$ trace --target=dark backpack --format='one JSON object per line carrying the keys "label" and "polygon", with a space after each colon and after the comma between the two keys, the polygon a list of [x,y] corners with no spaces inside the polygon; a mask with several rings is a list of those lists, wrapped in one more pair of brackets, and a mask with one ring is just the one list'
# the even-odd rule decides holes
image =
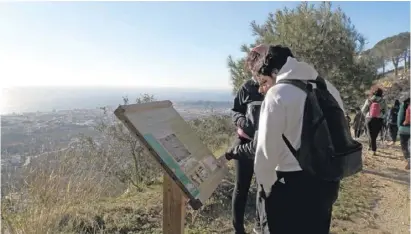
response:
{"label": "dark backpack", "polygon": [[395,106],[393,107],[392,107],[389,114],[390,114],[389,117],[388,122],[393,125],[397,125],[397,120],[399,109],[399,108]]}
{"label": "dark backpack", "polygon": [[[301,139],[301,145],[299,149],[295,150],[287,139],[283,134],[283,139],[290,150],[298,161],[302,169],[319,178],[328,181],[338,181],[346,177],[356,174],[362,170],[362,144],[354,140],[351,135],[344,113],[335,99],[328,90],[324,79],[320,77],[307,83],[299,80],[281,80],[276,83],[281,83],[290,84],[295,86],[306,92],[307,96],[305,103]],[[315,83],[318,87],[314,90],[311,83]]]}

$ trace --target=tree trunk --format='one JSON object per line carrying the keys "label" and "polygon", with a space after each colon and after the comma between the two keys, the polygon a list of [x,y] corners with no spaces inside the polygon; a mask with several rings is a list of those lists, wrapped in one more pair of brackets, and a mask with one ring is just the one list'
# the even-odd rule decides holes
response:
{"label": "tree trunk", "polygon": [[382,74],[385,75],[385,62],[383,62],[382,67]]}
{"label": "tree trunk", "polygon": [[392,60],[392,62],[394,66],[395,78],[399,77],[398,76],[398,67],[399,57],[393,57]]}

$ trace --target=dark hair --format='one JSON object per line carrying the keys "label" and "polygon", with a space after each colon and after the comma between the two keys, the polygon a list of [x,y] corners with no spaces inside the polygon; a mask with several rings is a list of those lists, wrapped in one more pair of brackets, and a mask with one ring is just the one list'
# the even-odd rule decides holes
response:
{"label": "dark hair", "polygon": [[399,100],[395,100],[394,105],[396,107],[400,106],[400,101]]}
{"label": "dark hair", "polygon": [[380,87],[376,86],[375,86],[371,88],[371,95],[379,97],[382,97],[383,95],[383,91]]}
{"label": "dark hair", "polygon": [[277,73],[284,65],[287,61],[288,57],[294,57],[291,51],[288,47],[286,47],[279,45],[275,45],[277,46],[270,46],[269,49],[268,53],[264,60],[264,62],[262,66],[258,71],[259,74],[267,76],[271,76],[273,73]]}

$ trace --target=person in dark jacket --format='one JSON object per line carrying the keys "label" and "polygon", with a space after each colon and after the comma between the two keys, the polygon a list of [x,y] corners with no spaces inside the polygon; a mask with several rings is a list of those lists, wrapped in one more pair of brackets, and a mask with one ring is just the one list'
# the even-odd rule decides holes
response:
{"label": "person in dark jacket", "polygon": [[356,113],[353,121],[354,137],[359,139],[363,132],[365,121],[365,117],[362,113],[360,108],[357,107],[356,109]]}
{"label": "person in dark jacket", "polygon": [[[346,113],[345,118],[346,118],[348,127],[351,128],[351,118],[348,113]],[[350,133],[351,135],[351,130]]]}
{"label": "person in dark jacket", "polygon": [[405,124],[404,121],[406,117],[406,110],[407,108],[410,104],[410,99],[408,96],[400,106],[400,108],[397,119],[397,124],[399,128],[399,132],[401,147],[404,157],[407,161],[405,168],[407,170],[411,169],[410,168],[410,126],[409,124]]}
{"label": "person in dark jacket", "polygon": [[[233,225],[236,234],[245,234],[244,223],[244,214],[249,190],[254,172],[254,158],[252,151],[252,147],[248,143],[252,142],[258,127],[258,123],[261,103],[262,103],[264,96],[258,92],[259,88],[258,82],[253,78],[244,83],[238,91],[234,101],[234,105],[232,109],[233,115],[233,121],[237,128],[237,134],[238,136],[234,143],[232,149],[228,151],[236,151],[240,149],[247,153],[252,153],[249,157],[243,157],[243,160],[235,160],[236,181],[233,193],[232,204]],[[260,224],[258,210],[257,211],[257,217],[255,231],[258,234],[259,224]],[[255,50],[264,49],[260,47],[256,47]]]}
{"label": "person in dark jacket", "polygon": [[391,144],[395,144],[397,139],[398,131],[398,127],[397,123],[398,113],[400,108],[400,104],[399,100],[395,100],[393,107],[389,110],[388,119],[388,128],[390,135],[392,141]]}

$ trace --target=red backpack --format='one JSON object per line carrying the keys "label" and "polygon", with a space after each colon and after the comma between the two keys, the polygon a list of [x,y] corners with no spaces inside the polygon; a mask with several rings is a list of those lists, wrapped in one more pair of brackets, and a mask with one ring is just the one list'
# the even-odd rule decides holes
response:
{"label": "red backpack", "polygon": [[405,112],[405,119],[403,123],[404,126],[406,126],[410,125],[410,106],[409,104]]}
{"label": "red backpack", "polygon": [[372,118],[379,118],[381,113],[381,110],[380,103],[375,101],[372,101],[370,107],[369,112],[369,116]]}

